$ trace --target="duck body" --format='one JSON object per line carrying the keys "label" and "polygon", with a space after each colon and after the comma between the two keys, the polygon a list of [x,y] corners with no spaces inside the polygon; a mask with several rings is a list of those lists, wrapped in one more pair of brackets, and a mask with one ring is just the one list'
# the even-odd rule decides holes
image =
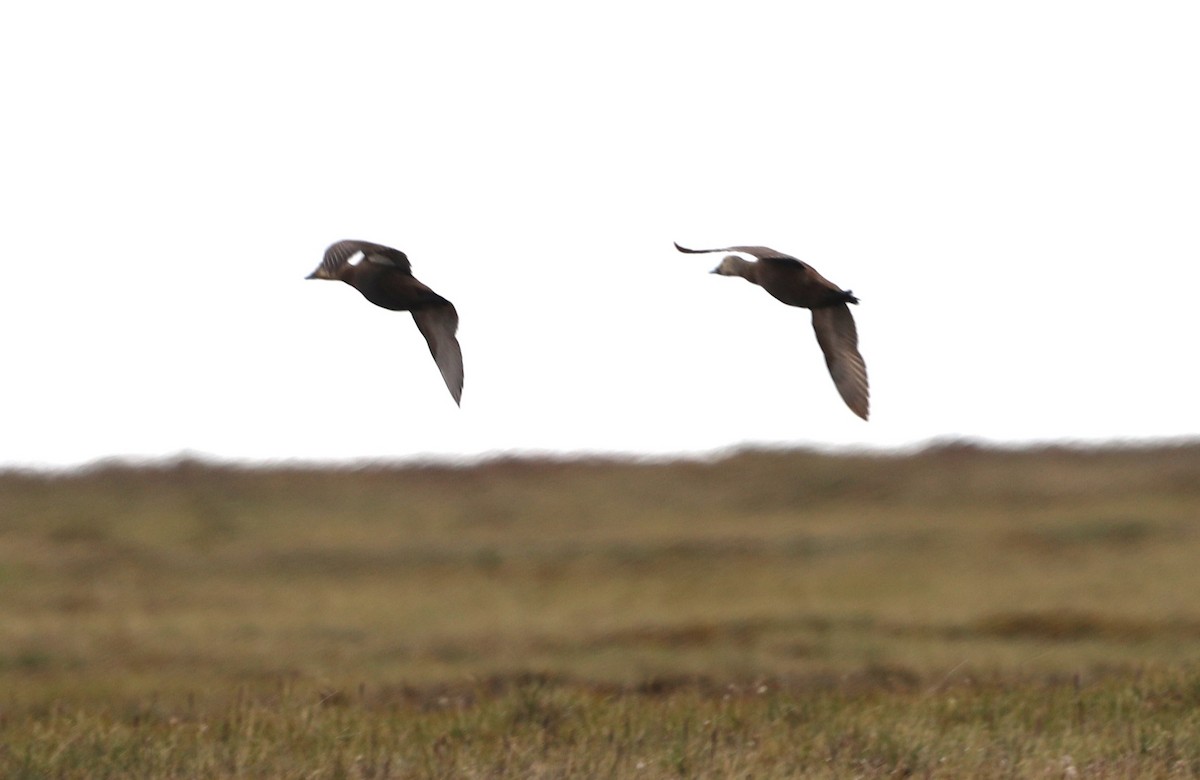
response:
{"label": "duck body", "polygon": [[817,309],[847,303],[858,303],[858,299],[848,291],[842,290],[827,280],[809,266],[795,259],[768,257],[756,261],[755,282],[776,299],[788,305],[810,309]]}
{"label": "duck body", "polygon": [[370,302],[382,308],[394,311],[409,311],[438,306],[452,306],[449,301],[436,293],[411,275],[399,272],[392,266],[367,261],[354,265],[346,264],[338,278],[355,288]]}

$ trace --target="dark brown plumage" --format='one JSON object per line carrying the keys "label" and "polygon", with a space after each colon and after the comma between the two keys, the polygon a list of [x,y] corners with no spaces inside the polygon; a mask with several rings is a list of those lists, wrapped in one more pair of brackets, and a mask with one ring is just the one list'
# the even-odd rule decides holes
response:
{"label": "dark brown plumage", "polygon": [[824,278],[810,266],[793,257],[765,247],[739,246],[706,250],[693,250],[674,244],[679,251],[689,253],[736,252],[756,257],[755,263],[735,254],[726,255],[713,273],[729,276],[739,276],[761,287],[784,304],[811,309],[814,330],[832,378],[841,396],[850,409],[864,420],[869,418],[869,391],[865,363],[857,348],[856,326],[847,304],[859,302],[849,290],[843,290]]}
{"label": "dark brown plumage", "polygon": [[[426,340],[433,357],[454,400],[460,405],[464,374],[461,352],[456,336],[458,317],[455,306],[412,276],[410,261],[402,251],[365,241],[345,240],[332,244],[326,251],[322,262],[307,279],[341,280],[354,287],[369,301],[385,309],[410,312],[418,328]],[[360,252],[363,259],[354,265],[349,261]]]}

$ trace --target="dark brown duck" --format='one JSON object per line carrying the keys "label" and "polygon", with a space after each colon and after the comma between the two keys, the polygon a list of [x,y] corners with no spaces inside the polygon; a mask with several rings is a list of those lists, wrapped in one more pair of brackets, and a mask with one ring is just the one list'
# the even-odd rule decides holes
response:
{"label": "dark brown duck", "polygon": [[832,378],[843,400],[854,413],[866,421],[869,413],[869,391],[865,364],[858,350],[856,326],[847,304],[859,301],[849,290],[843,290],[826,279],[810,266],[793,257],[766,247],[741,246],[704,250],[693,250],[674,244],[679,251],[689,253],[735,252],[753,256],[757,261],[752,262],[736,254],[727,255],[713,272],[724,276],[739,276],[760,286],[784,304],[811,309],[814,330]]}
{"label": "dark brown duck", "polygon": [[[355,288],[369,301],[385,309],[410,312],[418,328],[426,340],[432,355],[455,402],[460,405],[464,376],[461,352],[456,336],[458,316],[454,305],[412,276],[410,262],[404,252],[385,246],[365,241],[346,240],[333,243],[326,251],[322,262],[307,279],[341,280]],[[355,264],[349,261],[360,252],[363,260]]]}

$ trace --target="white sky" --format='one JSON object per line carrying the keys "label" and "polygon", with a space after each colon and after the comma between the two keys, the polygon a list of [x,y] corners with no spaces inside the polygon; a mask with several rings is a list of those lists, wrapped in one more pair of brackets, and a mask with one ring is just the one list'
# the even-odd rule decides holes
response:
{"label": "white sky", "polygon": [[[958,435],[1004,441],[1200,435],[1196,343],[1200,317],[1200,5],[1188,2],[653,3],[645,2],[240,3],[9,3],[0,14],[0,234],[3,244],[0,464],[72,464],[106,456],[193,453],[240,459],[395,457],[522,450],[670,453],[754,443],[887,447]],[[805,311],[784,306],[742,281],[707,274],[719,258],[678,255],[671,242],[697,247],[760,243],[797,255],[863,299],[854,311],[872,384],[872,420],[864,424],[843,405],[826,372]],[[304,280],[329,243],[347,237],[386,243],[408,252],[417,276],[458,306],[466,375],[462,409],[455,407],[409,315],[376,309],[345,285]]]}

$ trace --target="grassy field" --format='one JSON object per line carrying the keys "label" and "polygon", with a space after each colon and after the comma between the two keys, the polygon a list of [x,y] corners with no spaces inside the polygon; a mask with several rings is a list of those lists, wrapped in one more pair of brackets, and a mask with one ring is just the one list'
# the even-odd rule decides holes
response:
{"label": "grassy field", "polygon": [[742,452],[719,460],[654,464],[605,461],[498,460],[468,467],[231,469],[187,461],[151,468],[107,466],[67,475],[0,473],[0,777],[881,777],[1139,777],[1200,776],[1200,446],[1006,452],[947,445],[909,456],[834,456],[802,452]]}

